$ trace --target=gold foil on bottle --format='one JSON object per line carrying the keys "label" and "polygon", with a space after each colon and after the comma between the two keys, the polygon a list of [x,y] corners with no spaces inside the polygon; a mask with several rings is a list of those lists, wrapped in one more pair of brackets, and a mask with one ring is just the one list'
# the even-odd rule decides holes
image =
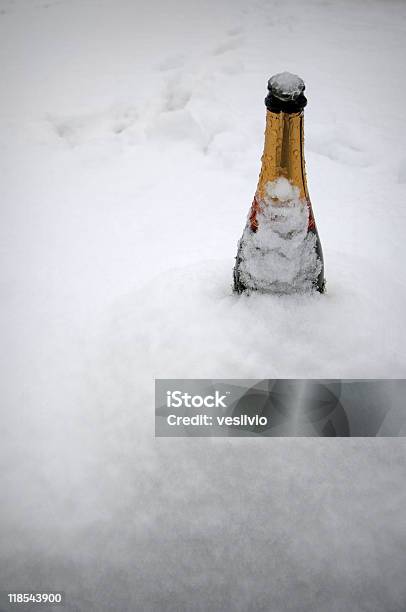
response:
{"label": "gold foil on bottle", "polygon": [[267,110],[264,151],[262,157],[262,166],[257,187],[256,198],[262,200],[265,194],[265,188],[268,181],[273,181],[281,177],[285,177],[299,189],[300,197],[307,200],[310,205],[307,187],[304,156],[303,112],[296,113],[272,112]]}

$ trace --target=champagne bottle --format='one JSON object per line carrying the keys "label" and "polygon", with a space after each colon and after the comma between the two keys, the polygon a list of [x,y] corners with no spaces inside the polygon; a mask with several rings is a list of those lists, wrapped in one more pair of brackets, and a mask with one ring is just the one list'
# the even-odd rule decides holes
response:
{"label": "champagne bottle", "polygon": [[261,159],[262,165],[257,188],[242,237],[239,242],[234,272],[234,290],[239,293],[255,291],[280,294],[318,292],[323,293],[325,289],[324,268],[322,249],[308,192],[305,170],[303,125],[304,111],[307,101],[304,95],[305,85],[301,77],[285,72],[272,76],[268,82],[268,94],[264,101],[267,108],[264,151]]}

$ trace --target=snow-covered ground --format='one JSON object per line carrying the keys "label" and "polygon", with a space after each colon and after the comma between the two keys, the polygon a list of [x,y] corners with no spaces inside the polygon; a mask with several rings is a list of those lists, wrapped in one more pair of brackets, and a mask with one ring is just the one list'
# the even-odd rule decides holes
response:
{"label": "snow-covered ground", "polygon": [[[406,162],[404,106],[405,87],[406,7],[404,2],[224,0],[0,0],[0,51],[3,88],[0,103],[1,302],[1,554],[0,589],[64,589],[67,609],[81,611],[372,611],[399,612],[406,608],[405,446],[404,440],[153,439],[153,378],[405,377],[406,371]],[[234,257],[256,186],[263,143],[266,83],[270,75],[287,69],[306,81],[305,135],[308,185],[324,251],[328,293],[324,296],[235,296],[231,292]]]}

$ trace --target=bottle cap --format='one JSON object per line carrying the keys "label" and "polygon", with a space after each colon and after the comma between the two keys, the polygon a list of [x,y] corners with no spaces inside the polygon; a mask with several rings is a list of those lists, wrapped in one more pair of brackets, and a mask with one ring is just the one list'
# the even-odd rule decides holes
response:
{"label": "bottle cap", "polygon": [[284,112],[293,113],[300,112],[307,105],[307,100],[304,94],[305,84],[303,80],[298,76],[288,72],[284,72],[273,75],[268,82],[268,89],[269,93],[265,99],[265,104],[268,110],[274,112]]}

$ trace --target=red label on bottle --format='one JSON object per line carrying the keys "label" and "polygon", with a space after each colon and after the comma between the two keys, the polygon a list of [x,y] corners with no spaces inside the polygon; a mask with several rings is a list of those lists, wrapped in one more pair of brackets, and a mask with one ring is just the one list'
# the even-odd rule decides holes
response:
{"label": "red label on bottle", "polygon": [[[250,227],[253,232],[256,232],[258,228],[258,221],[257,216],[261,209],[261,207],[256,195],[255,194],[251,207],[249,217],[249,221]],[[309,210],[308,226],[308,230],[313,230],[315,227],[315,221],[312,209],[310,202],[306,202]]]}
{"label": "red label on bottle", "polygon": [[252,232],[256,232],[258,228],[258,224],[257,215],[260,210],[260,205],[256,197],[255,195],[250,210],[249,221]]}
{"label": "red label on bottle", "polygon": [[309,202],[308,203],[309,213],[308,226],[308,230],[313,230],[315,227],[315,220],[313,214],[312,208]]}

